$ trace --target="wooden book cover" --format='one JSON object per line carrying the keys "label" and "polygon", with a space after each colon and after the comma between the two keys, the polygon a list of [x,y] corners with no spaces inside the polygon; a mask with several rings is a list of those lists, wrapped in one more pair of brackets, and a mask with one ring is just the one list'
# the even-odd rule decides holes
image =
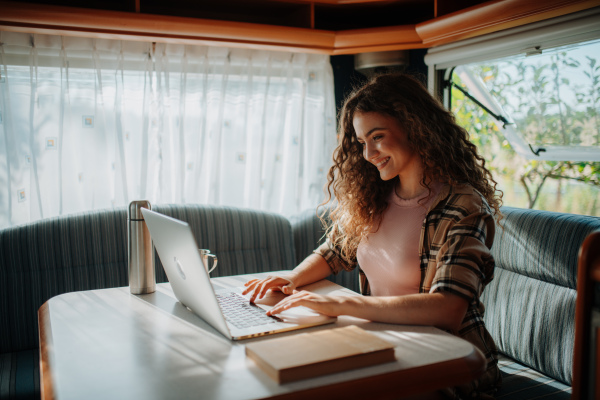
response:
{"label": "wooden book cover", "polygon": [[381,338],[356,326],[349,326],[340,328],[329,329],[260,341],[246,345],[246,355],[255,361],[268,375],[279,383],[284,383],[387,362],[395,361],[394,346]]}

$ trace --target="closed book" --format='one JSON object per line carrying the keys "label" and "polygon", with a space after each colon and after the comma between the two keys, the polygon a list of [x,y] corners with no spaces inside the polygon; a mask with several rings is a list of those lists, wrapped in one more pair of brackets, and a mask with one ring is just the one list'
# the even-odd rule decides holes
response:
{"label": "closed book", "polygon": [[356,326],[345,327],[322,330],[260,341],[246,345],[246,355],[250,358],[265,372],[273,379],[279,383],[285,383],[377,364],[395,361],[394,345]]}

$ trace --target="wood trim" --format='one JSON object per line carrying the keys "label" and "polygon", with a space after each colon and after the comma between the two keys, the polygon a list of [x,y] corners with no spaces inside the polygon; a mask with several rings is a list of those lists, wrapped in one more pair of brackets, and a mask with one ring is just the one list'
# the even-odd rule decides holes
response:
{"label": "wood trim", "polygon": [[412,44],[396,43],[398,44],[380,45],[371,45],[367,46],[351,47],[339,49],[334,49],[329,55],[346,55],[363,53],[370,52],[374,52],[391,51],[400,50],[419,49],[425,47],[421,44]]}
{"label": "wood trim", "polygon": [[384,51],[379,49],[398,50],[416,48],[422,48],[423,46],[421,39],[416,32],[415,25],[405,25],[392,27],[340,31],[336,32],[333,54],[353,54],[370,51]]}
{"label": "wood trim", "polygon": [[284,0],[283,1],[312,3],[321,4],[334,5],[357,4],[373,3],[382,2],[389,2],[389,0]]}
{"label": "wood trim", "polygon": [[595,333],[596,337],[596,353],[595,358],[596,356],[595,371],[595,388],[594,399],[600,399],[600,328],[598,328]]}
{"label": "wood trim", "polygon": [[40,366],[40,382],[41,400],[54,400],[54,394],[49,357],[52,346],[52,335],[48,301],[39,308],[38,313],[39,338],[40,348],[39,347],[40,356],[39,360]]}
{"label": "wood trim", "polygon": [[584,241],[580,249],[578,261],[577,290],[577,295],[575,315],[575,338],[573,358],[573,371],[572,394],[573,399],[587,398],[592,396],[588,391],[587,368],[591,361],[590,357],[596,357],[597,363],[600,354],[590,355],[591,341],[591,324],[594,283],[592,279],[592,272],[596,272],[600,270],[600,230],[590,234]]}
{"label": "wood trim", "polygon": [[[389,393],[394,391],[402,396],[402,398],[425,393],[431,393],[447,387],[470,382],[478,378],[485,372],[486,364],[485,358],[479,350],[474,348],[473,352],[467,356],[437,364],[433,366],[429,365],[411,369],[400,376],[396,373],[384,374],[342,383],[307,390],[290,392],[284,395],[271,397],[272,400],[301,400],[309,398],[331,398],[364,399],[389,398]],[[425,396],[420,398],[430,398]]]}
{"label": "wood trim", "polygon": [[600,282],[600,265],[596,265],[596,268],[592,268],[590,275],[591,279],[595,281],[596,282]]}
{"label": "wood trim", "polygon": [[276,44],[265,42],[246,41],[241,38],[237,40],[225,39],[221,40],[216,38],[196,38],[173,36],[154,36],[142,34],[134,34],[127,32],[111,32],[65,29],[47,27],[27,26],[4,26],[0,20],[0,31],[6,31],[26,33],[69,36],[89,38],[94,38],[135,41],[182,44],[195,45],[202,45],[220,47],[242,48],[251,49],[264,50],[283,51],[318,54],[332,54],[331,48],[324,48],[307,47],[299,45]]}
{"label": "wood trim", "polygon": [[[108,11],[69,7],[31,4],[0,0],[0,30],[18,32],[101,38],[234,47],[327,54],[355,54],[365,52],[426,48],[570,13],[599,6],[600,0],[518,0],[494,0],[454,13],[415,25],[409,25],[339,31],[331,31],[226,21],[144,14],[133,12]],[[328,3],[335,4],[364,3],[370,0],[321,0],[310,3]]]}
{"label": "wood trim", "polygon": [[165,16],[113,11],[93,10],[69,7],[37,5],[33,7],[29,4],[0,1],[2,12],[0,19],[0,30],[36,33],[45,33],[94,37],[168,42],[207,44],[224,46],[269,48],[311,52],[330,53],[333,49],[335,33],[331,31],[276,26],[236,22]]}
{"label": "wood trim", "polygon": [[435,46],[515,27],[595,7],[600,5],[600,0],[494,0],[415,25],[416,30],[426,47]]}

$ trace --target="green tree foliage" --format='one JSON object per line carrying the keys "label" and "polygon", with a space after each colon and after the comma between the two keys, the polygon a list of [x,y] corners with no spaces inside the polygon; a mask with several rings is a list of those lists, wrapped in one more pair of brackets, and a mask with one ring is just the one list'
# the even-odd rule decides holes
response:
{"label": "green tree foliage", "polygon": [[[569,56],[568,52],[560,51],[551,55],[548,62],[536,64],[522,60],[507,61],[495,64],[470,66],[471,71],[482,79],[490,91],[514,120],[525,141],[538,148],[549,145],[568,146],[595,146],[600,152],[600,65],[594,57],[586,56],[584,63]],[[493,117],[457,90],[452,90],[452,107],[458,123],[467,129],[491,171],[505,195],[505,205],[596,215],[600,215],[600,163],[559,161],[527,160],[514,151],[499,129]],[[568,79],[578,73],[582,79]],[[454,76],[455,83],[462,84],[458,78]]]}

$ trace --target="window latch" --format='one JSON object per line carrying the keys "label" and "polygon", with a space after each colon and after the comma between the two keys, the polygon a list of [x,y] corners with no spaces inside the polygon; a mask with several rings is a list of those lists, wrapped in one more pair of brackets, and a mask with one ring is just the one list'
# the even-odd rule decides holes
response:
{"label": "window latch", "polygon": [[538,147],[537,150],[534,150],[531,144],[528,144],[531,151],[534,155],[539,157],[539,153],[544,152],[546,152],[546,149],[542,147]]}
{"label": "window latch", "polygon": [[457,84],[453,81],[449,81],[449,85],[457,89],[463,93],[467,97],[474,102],[481,108],[489,114],[495,119],[503,124],[503,128],[506,128],[506,125],[510,125],[514,123],[508,121],[504,116],[496,114],[478,100],[466,90]]}

